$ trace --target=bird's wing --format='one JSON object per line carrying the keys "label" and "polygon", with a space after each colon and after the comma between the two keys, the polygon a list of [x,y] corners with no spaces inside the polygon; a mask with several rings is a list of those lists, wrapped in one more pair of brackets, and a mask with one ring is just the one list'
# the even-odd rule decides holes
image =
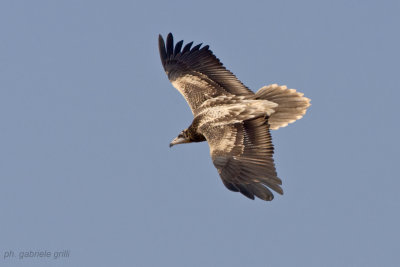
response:
{"label": "bird's wing", "polygon": [[179,41],[174,47],[173,37],[171,33],[166,37],[166,44],[160,34],[159,39],[159,50],[162,64],[169,79],[173,85],[185,98],[194,114],[199,106],[208,99],[222,95],[251,95],[255,94],[239,81],[230,71],[226,69],[216,56],[209,50],[209,46],[205,46],[201,47],[201,43],[191,48],[193,42],[189,43],[182,48],[184,41]]}
{"label": "bird's wing", "polygon": [[274,149],[271,140],[267,119],[263,117],[259,117],[238,123],[215,126],[204,124],[200,130],[207,140],[210,147],[210,153],[214,164],[217,169],[224,184],[230,190],[240,192],[253,200],[255,196],[261,199],[269,201],[273,199],[273,195],[269,188],[283,195],[283,191],[280,186],[282,183],[278,177],[274,166],[273,153]]}

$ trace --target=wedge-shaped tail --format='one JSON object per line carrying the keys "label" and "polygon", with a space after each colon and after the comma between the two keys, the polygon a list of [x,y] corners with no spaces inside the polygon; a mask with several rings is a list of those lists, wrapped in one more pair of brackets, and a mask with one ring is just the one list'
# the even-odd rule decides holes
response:
{"label": "wedge-shaped tail", "polygon": [[294,89],[289,89],[285,86],[280,86],[276,84],[265,86],[259,89],[255,95],[256,99],[261,99],[270,101],[279,105],[273,109],[276,111],[272,114],[271,114],[268,120],[271,129],[276,130],[281,127],[285,127],[290,123],[302,118],[310,104],[310,99],[303,96],[303,93],[298,92]]}

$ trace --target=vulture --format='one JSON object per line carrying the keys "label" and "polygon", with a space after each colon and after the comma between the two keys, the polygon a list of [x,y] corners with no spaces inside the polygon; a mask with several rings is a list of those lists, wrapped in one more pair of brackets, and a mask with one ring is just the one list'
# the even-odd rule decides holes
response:
{"label": "vulture", "polygon": [[184,130],[170,143],[170,147],[177,144],[207,141],[209,145],[212,161],[227,189],[240,193],[251,199],[257,197],[266,201],[271,201],[274,197],[272,190],[283,195],[281,179],[277,175],[273,157],[274,149],[271,138],[270,130],[276,130],[302,118],[310,104],[310,100],[294,89],[289,89],[285,86],[274,84],[262,87],[255,93],[243,84],[234,74],[224,67],[220,61],[206,45],[199,44],[192,47],[193,41],[183,46],[183,40],[174,44],[173,36],[170,32],[164,41],[163,37],[159,34],[159,51],[162,65],[171,83],[183,96],[187,102],[194,116],[192,123],[188,128]]}

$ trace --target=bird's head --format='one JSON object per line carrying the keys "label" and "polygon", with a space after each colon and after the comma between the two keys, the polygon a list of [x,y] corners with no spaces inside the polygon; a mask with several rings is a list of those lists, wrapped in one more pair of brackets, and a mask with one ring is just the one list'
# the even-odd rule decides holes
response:
{"label": "bird's head", "polygon": [[188,129],[184,129],[175,139],[173,139],[169,146],[172,147],[172,146],[177,144],[188,143],[192,142],[190,137],[188,133]]}

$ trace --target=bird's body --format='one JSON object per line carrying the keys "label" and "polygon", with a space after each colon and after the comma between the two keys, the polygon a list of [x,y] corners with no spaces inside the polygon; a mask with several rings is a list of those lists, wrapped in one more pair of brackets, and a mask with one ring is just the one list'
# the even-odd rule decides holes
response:
{"label": "bird's body", "polygon": [[192,124],[175,138],[170,145],[185,143],[208,141],[210,148],[210,152],[213,162],[219,173],[224,184],[229,190],[238,191],[250,198],[254,199],[254,195],[263,200],[273,200],[273,194],[268,188],[282,194],[281,181],[277,176],[273,159],[273,147],[269,129],[278,129],[304,116],[310,100],[293,89],[288,89],[284,86],[272,85],[263,87],[255,94],[240,82],[230,71],[226,70],[220,62],[212,53],[207,46],[198,45],[191,48],[192,43],[187,44],[182,50],[183,41],[178,42],[174,47],[172,34],[168,34],[165,44],[161,36],[159,38],[159,45],[161,60],[168,77],[175,88],[179,90],[188,103],[194,116]]}

